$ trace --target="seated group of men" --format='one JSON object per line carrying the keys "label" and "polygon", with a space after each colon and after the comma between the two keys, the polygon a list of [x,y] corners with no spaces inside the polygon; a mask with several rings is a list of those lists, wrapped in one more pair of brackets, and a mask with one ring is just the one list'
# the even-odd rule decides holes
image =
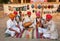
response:
{"label": "seated group of men", "polygon": [[56,26],[53,20],[52,19],[52,15],[48,14],[47,14],[45,19],[42,17],[41,16],[39,11],[35,12],[36,14],[36,18],[33,19],[31,16],[32,13],[29,11],[27,13],[27,17],[26,18],[22,18],[24,17],[20,11],[20,14],[18,16],[17,12],[11,13],[7,16],[9,16],[9,20],[7,22],[7,29],[5,33],[7,33],[11,35],[11,37],[15,37],[20,38],[24,37],[29,38],[38,38],[51,39],[58,39],[58,34]]}

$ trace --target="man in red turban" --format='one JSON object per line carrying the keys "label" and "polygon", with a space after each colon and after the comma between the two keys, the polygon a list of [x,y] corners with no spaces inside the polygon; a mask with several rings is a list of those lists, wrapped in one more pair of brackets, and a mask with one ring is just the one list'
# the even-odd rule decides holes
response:
{"label": "man in red turban", "polygon": [[29,11],[28,10],[27,14],[30,18],[31,15],[31,12]]}
{"label": "man in red turban", "polygon": [[12,12],[16,15],[18,14],[17,11]]}
{"label": "man in red turban", "polygon": [[46,16],[46,20],[48,21],[52,19],[52,15],[48,14]]}
{"label": "man in red turban", "polygon": [[[30,11],[27,11],[27,17],[25,17],[24,21],[23,21],[23,26],[25,27],[26,30],[26,33],[24,34],[25,37],[25,34],[26,34],[26,38],[33,38],[31,37],[32,34],[31,34],[32,32],[31,26],[33,22],[33,17],[31,17],[31,12]],[[27,34],[26,34],[27,33]]]}
{"label": "man in red turban", "polygon": [[46,38],[53,39],[58,39],[58,32],[57,31],[55,22],[52,20],[52,15],[48,14],[46,16],[46,24],[45,22],[44,27],[47,27],[47,30],[48,31],[44,32],[43,36]]}

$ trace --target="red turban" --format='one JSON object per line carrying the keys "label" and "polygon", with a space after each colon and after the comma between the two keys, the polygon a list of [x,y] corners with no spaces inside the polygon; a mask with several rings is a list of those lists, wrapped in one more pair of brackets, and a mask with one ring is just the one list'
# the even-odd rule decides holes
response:
{"label": "red turban", "polygon": [[18,14],[17,11],[12,12],[16,15]]}
{"label": "red turban", "polygon": [[51,18],[52,20],[52,15],[48,14],[46,15],[46,19],[50,20]]}
{"label": "red turban", "polygon": [[36,11],[36,16],[40,16],[40,11],[38,11],[37,13]]}
{"label": "red turban", "polygon": [[27,15],[31,15],[31,12],[29,11],[28,10]]}

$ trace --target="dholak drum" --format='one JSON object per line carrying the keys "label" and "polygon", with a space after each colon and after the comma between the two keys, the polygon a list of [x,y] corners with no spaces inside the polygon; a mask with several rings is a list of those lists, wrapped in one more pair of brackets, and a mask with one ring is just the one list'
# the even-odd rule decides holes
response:
{"label": "dholak drum", "polygon": [[26,28],[27,28],[33,23],[31,22],[27,22],[22,25]]}

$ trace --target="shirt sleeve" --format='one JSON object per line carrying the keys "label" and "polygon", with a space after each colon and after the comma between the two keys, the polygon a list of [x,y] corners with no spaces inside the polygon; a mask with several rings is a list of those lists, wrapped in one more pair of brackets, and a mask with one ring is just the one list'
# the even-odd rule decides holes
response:
{"label": "shirt sleeve", "polygon": [[8,29],[11,28],[11,24],[8,20],[7,22],[7,27]]}
{"label": "shirt sleeve", "polygon": [[56,29],[54,22],[50,28],[50,33],[53,33],[55,31],[55,27]]}
{"label": "shirt sleeve", "polygon": [[55,24],[53,23],[49,26],[50,30],[46,32],[50,33],[53,33],[55,30]]}
{"label": "shirt sleeve", "polygon": [[28,22],[29,22],[28,18],[25,18],[23,22],[23,23]]}
{"label": "shirt sleeve", "polygon": [[17,22],[14,20],[15,25],[17,25]]}
{"label": "shirt sleeve", "polygon": [[36,20],[35,18],[31,26],[30,27],[36,28]]}
{"label": "shirt sleeve", "polygon": [[35,27],[36,23],[36,19],[34,19],[33,24]]}

